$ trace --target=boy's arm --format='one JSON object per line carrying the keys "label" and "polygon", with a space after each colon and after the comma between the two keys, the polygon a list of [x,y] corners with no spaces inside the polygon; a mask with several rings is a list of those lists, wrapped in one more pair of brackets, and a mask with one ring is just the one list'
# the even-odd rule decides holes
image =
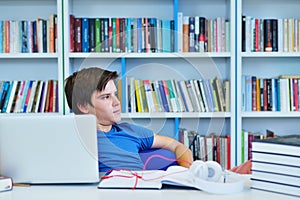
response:
{"label": "boy's arm", "polygon": [[183,144],[169,137],[155,134],[154,136],[154,140],[151,148],[162,148],[167,149],[175,153],[178,164],[185,167],[189,167],[193,161],[193,158],[191,150]]}

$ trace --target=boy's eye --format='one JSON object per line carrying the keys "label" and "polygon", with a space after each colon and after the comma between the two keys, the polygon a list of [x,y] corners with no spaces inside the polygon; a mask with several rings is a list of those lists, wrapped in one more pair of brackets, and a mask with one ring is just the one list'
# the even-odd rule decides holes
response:
{"label": "boy's eye", "polygon": [[106,95],[102,96],[102,99],[108,99],[109,97],[109,95]]}

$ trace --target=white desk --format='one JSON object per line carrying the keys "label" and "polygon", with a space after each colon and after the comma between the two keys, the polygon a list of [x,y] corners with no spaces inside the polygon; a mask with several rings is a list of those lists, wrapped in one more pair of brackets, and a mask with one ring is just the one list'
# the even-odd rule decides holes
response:
{"label": "white desk", "polygon": [[240,193],[229,195],[213,195],[197,190],[175,189],[149,190],[142,190],[138,189],[134,190],[128,189],[129,190],[113,189],[97,189],[97,185],[93,184],[93,185],[47,185],[23,187],[14,187],[13,191],[0,193],[0,200],[70,200],[111,200],[109,199],[116,200],[208,200],[212,199],[217,200],[258,200],[262,199],[273,200],[294,200],[299,198],[289,196],[266,192],[255,190],[250,190],[250,189]]}

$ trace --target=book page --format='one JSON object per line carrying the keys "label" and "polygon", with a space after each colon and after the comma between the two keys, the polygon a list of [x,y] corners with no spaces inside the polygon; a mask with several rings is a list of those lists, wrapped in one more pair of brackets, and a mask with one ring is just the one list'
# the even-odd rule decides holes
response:
{"label": "book page", "polygon": [[149,170],[141,171],[119,170],[113,170],[111,173],[105,176],[102,176],[101,180],[98,186],[98,188],[148,188],[159,189],[162,187],[161,180],[163,176],[164,176],[166,172],[162,170]]}

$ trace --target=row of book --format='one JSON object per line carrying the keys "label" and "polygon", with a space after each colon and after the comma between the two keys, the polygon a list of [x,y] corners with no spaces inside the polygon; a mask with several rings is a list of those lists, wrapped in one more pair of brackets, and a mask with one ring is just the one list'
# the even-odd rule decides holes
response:
{"label": "row of book", "polygon": [[189,131],[185,128],[180,128],[178,134],[179,138],[179,142],[180,142],[186,145],[185,146],[189,147],[193,154],[193,159],[196,160],[211,161],[215,161],[219,163],[224,169],[229,169],[231,168],[230,159],[230,135],[223,136],[219,136],[215,134],[203,135],[200,134],[195,131]]}
{"label": "row of book", "polygon": [[32,21],[30,20],[4,20],[0,21],[0,53],[52,53],[56,52],[57,44],[57,14],[51,14],[49,19],[38,18]]}
{"label": "row of book", "polygon": [[282,75],[277,78],[259,78],[255,76],[247,75],[242,75],[242,111],[248,111],[246,112],[257,111],[281,111],[285,112],[294,111],[299,111],[300,105],[300,86],[299,82],[300,80],[300,76],[286,75]]}
{"label": "row of book", "polygon": [[[229,81],[227,80],[222,81],[219,77],[212,79],[203,80],[199,79],[187,80],[143,80],[128,76],[126,77],[125,106],[126,112],[228,112],[230,108],[230,102]],[[121,81],[119,81],[118,86],[120,92],[118,97],[121,97]]]}
{"label": "row of book", "polygon": [[0,113],[30,113],[53,112],[58,112],[58,80],[48,80],[44,81],[40,80],[23,80],[21,81],[15,80],[11,81],[0,81]]}
{"label": "row of book", "polygon": [[95,18],[75,17],[74,15],[70,15],[70,52],[111,52],[115,53],[126,52],[133,52],[144,53],[151,52],[175,52],[174,37],[174,20],[151,18],[142,17],[138,18],[124,18],[120,17],[106,18]]}
{"label": "row of book", "polygon": [[[197,16],[193,17],[183,16],[183,13],[178,13],[178,32],[175,31],[175,24],[174,20],[151,18],[144,17],[136,18],[124,18],[120,17],[106,18],[96,18],[76,17],[70,14],[70,52],[111,52],[115,53],[124,52],[152,53],[159,52],[230,52],[230,22],[221,17],[211,20]],[[175,36],[178,36],[178,49],[175,49]]]}
{"label": "row of book", "polygon": [[249,16],[242,16],[242,51],[245,52],[300,52],[300,19],[290,18],[267,19],[257,18]]}
{"label": "row of book", "polygon": [[252,175],[251,179],[252,185],[251,187],[254,189],[277,193],[288,195],[300,198],[300,135],[286,135],[284,136],[264,139],[262,140],[255,140],[252,144]]}
{"label": "row of book", "polygon": [[177,14],[178,20],[178,52],[230,52],[230,21],[222,17],[218,17],[215,19],[208,19],[203,16],[187,16],[180,12]]}

